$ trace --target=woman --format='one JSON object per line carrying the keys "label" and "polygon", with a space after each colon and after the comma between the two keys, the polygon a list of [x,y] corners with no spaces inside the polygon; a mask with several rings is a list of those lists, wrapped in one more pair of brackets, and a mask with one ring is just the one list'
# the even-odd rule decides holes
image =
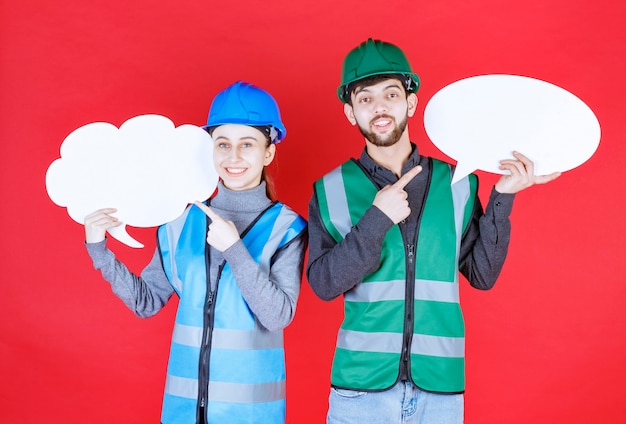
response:
{"label": "woman", "polygon": [[277,104],[268,92],[249,84],[237,82],[218,94],[212,102],[206,127],[214,141],[214,164],[220,178],[217,194],[204,204],[190,205],[179,219],[158,228],[158,247],[150,263],[138,277],[134,275],[106,248],[105,232],[120,223],[111,215],[116,209],[102,209],[88,216],[85,221],[87,249],[96,267],[111,284],[113,290],[137,316],[146,317],[156,314],[175,292],[180,297],[169,360],[162,414],[162,423],[247,423],[257,421],[280,423],[285,421],[285,372],[282,331],[293,319],[300,286],[304,255],[307,246],[306,221],[282,203],[271,200],[271,190],[264,169],[274,160],[276,145],[286,134]]}

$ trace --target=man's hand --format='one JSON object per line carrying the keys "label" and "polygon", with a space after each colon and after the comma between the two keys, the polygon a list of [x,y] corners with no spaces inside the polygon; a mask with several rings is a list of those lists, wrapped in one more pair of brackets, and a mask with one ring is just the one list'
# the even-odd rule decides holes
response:
{"label": "man's hand", "polygon": [[383,187],[376,195],[372,205],[377,207],[396,224],[408,217],[411,211],[407,199],[408,195],[404,188],[414,177],[422,171],[422,167],[418,165],[410,170],[400,177],[396,183]]}
{"label": "man's hand", "polygon": [[233,222],[228,220],[223,219],[220,215],[213,211],[211,208],[200,202],[193,203],[198,207],[211,219],[211,223],[209,226],[206,240],[208,244],[216,248],[218,251],[223,252],[237,242],[240,238],[239,234]]}
{"label": "man's hand", "polygon": [[502,176],[496,184],[495,189],[500,193],[506,193],[513,194],[532,186],[536,184],[544,184],[552,181],[559,177],[561,173],[557,172],[547,175],[538,176],[534,175],[534,163],[519,152],[513,152],[514,159],[501,160],[499,169],[509,171],[510,174]]}
{"label": "man's hand", "polygon": [[103,208],[105,209],[100,209],[86,216],[84,221],[86,238],[86,243],[97,243],[103,241],[105,238],[106,231],[114,227],[121,225],[121,222],[116,218],[110,215],[118,210],[111,208]]}

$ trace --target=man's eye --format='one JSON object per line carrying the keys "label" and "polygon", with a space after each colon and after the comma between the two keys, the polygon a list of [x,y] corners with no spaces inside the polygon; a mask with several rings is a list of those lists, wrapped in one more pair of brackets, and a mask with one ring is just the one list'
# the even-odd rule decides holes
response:
{"label": "man's eye", "polygon": [[368,97],[363,97],[358,100],[359,103],[368,103],[370,100],[370,98]]}

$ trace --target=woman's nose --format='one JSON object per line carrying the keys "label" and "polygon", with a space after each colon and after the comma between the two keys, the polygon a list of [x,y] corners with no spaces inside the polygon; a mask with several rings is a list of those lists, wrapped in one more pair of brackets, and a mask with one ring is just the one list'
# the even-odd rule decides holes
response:
{"label": "woman's nose", "polygon": [[232,148],[228,153],[228,158],[232,160],[239,160],[241,156],[240,151],[240,150],[236,148]]}

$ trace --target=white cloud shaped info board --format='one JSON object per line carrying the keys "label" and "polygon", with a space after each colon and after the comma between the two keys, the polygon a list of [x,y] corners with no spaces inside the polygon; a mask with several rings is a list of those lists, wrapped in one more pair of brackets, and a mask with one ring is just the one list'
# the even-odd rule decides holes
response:
{"label": "white cloud shaped info board", "polygon": [[535,175],[545,175],[558,171],[566,171],[581,165],[593,155],[599,145],[601,133],[598,120],[591,109],[580,99],[566,90],[547,82],[527,77],[501,74],[494,74],[467,78],[453,83],[438,91],[426,105],[424,116],[425,129],[432,142],[444,153],[458,162],[452,184],[477,169],[502,174],[506,171],[499,170],[499,160],[513,158],[512,151],[519,151],[535,163]]}
{"label": "white cloud shaped info board", "polygon": [[46,186],[49,196],[55,204],[67,208],[69,217],[83,225],[85,216],[101,208],[117,208],[115,215],[123,224],[108,231],[111,236],[130,247],[144,247],[127,233],[126,225],[137,227],[152,227],[164,224],[180,216],[188,204],[198,200],[206,200],[215,190],[218,178],[213,163],[213,143],[208,133],[195,125],[182,125],[176,128],[172,121],[161,115],[140,115],[128,120],[118,128],[109,123],[101,122],[91,123],[74,130],[63,142],[60,149],[61,156],[49,166],[46,176]]}

